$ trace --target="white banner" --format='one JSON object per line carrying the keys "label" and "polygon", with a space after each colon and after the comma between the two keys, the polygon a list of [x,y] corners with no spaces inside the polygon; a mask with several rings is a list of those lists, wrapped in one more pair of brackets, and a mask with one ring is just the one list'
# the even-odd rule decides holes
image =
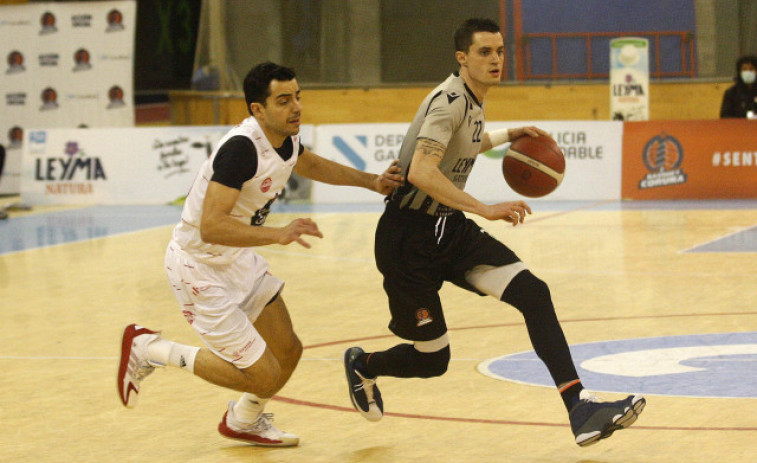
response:
{"label": "white banner", "polygon": [[644,38],[627,37],[610,40],[610,99],[611,105],[610,112],[613,120],[644,121],[649,119],[649,63],[648,40]]}
{"label": "white banner", "polygon": [[0,72],[0,144],[6,147],[7,157],[0,182],[0,194],[16,194],[20,191],[21,147],[24,131],[31,127],[43,128],[76,127],[122,127],[134,125],[133,90],[133,54],[136,18],[136,1],[122,1],[33,3],[0,7],[0,54],[6,66]]}
{"label": "white banner", "polygon": [[[22,201],[30,205],[57,204],[165,204],[181,199],[186,195],[202,163],[217,146],[218,142],[231,126],[185,126],[179,127],[85,129],[51,129],[47,130],[29,129],[24,140],[21,193]],[[302,125],[300,132],[302,143],[312,147],[314,130],[313,125]]]}
{"label": "white banner", "polygon": [[[337,124],[319,125],[315,127],[315,153],[330,160],[353,167],[359,170],[375,173],[382,173],[394,159],[398,159],[401,145],[409,125],[408,123],[378,123],[376,124]],[[362,188],[355,188],[346,193],[345,187],[329,185],[313,181],[311,199],[313,203],[357,203],[380,202],[383,198],[376,193]]]}
{"label": "white banner", "polygon": [[531,125],[538,127],[550,133],[564,153],[566,161],[565,175],[562,182],[554,192],[541,198],[525,198],[511,190],[504,180],[502,172],[502,159],[509,144],[502,145],[480,155],[467,183],[466,191],[482,201],[504,201],[516,198],[528,201],[553,200],[616,200],[621,198],[622,147],[623,123],[614,121],[515,121],[501,122],[487,122],[485,131]]}
{"label": "white banner", "polygon": [[22,169],[21,200],[29,205],[53,204],[164,204],[185,197],[200,166],[229,127],[192,126],[184,127],[87,129],[53,129],[45,130],[29,129],[24,143]]}
{"label": "white banner", "polygon": [[[486,123],[486,131],[507,127],[534,125],[550,133],[564,152],[566,159],[566,174],[564,180],[555,192],[543,198],[524,198],[514,192],[507,186],[502,173],[502,159],[508,143],[479,155],[466,185],[466,191],[481,201],[490,202],[524,199],[528,201],[551,200],[613,200],[620,199],[622,154],[622,123],[606,121],[498,121]],[[392,160],[398,158],[401,144],[409,124],[345,124],[316,126],[316,153],[331,160],[373,173],[383,172]],[[376,202],[381,200],[376,194],[364,189],[356,189],[345,195],[344,188],[313,182],[312,203],[343,203]]]}

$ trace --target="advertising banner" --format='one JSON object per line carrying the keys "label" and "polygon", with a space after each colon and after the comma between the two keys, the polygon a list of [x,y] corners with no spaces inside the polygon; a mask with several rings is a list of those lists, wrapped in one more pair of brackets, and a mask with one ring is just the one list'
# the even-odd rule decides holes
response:
{"label": "advertising banner", "polygon": [[[379,174],[388,168],[391,162],[399,157],[399,152],[405,133],[409,127],[409,123],[394,123],[384,124],[333,124],[319,125],[315,127],[315,146],[313,150],[316,154],[331,160],[360,170]],[[362,188],[352,188],[348,191],[345,187],[329,185],[313,181],[311,197],[312,203],[379,203],[383,198],[376,193]]]}
{"label": "advertising banner", "polygon": [[640,121],[649,119],[649,63],[648,40],[644,38],[626,37],[610,40],[610,113],[613,120]]}
{"label": "advertising banner", "polygon": [[629,122],[625,124],[623,146],[622,196],[626,199],[704,199],[757,198],[757,121],[737,119],[694,121]]}
{"label": "advertising banner", "polygon": [[134,1],[100,1],[94,2],[33,2],[23,5],[2,6],[2,19],[0,23],[0,56],[5,67],[0,69],[0,142],[6,149],[6,164],[0,177],[0,194],[18,194],[20,190],[21,155],[24,132],[27,128],[126,127],[134,125],[133,88],[133,58],[136,6]]}
{"label": "advertising banner", "polygon": [[[603,200],[620,198],[620,181],[622,160],[621,145],[623,126],[622,122],[602,121],[510,121],[506,122],[487,122],[486,131],[507,127],[535,125],[550,133],[564,152],[566,159],[566,173],[563,182],[553,194],[537,199],[520,197],[507,186],[502,173],[502,159],[509,144],[502,145],[478,156],[466,186],[466,191],[482,201],[493,202],[521,199],[532,201],[545,200]],[[316,153],[331,160],[373,173],[383,172],[393,159],[398,159],[400,147],[409,124],[336,124],[316,126]],[[312,199],[314,203],[372,202],[380,201],[376,194],[364,189],[356,189],[345,195],[344,188],[313,182]]]}
{"label": "advertising banner", "polygon": [[[85,129],[28,129],[24,143],[22,168],[21,201],[30,205],[95,204],[164,204],[183,199],[203,161],[217,148],[217,144],[231,127],[227,126],[186,126],[180,127]],[[302,199],[309,195],[309,182],[292,180],[287,186],[285,198],[280,200]],[[301,142],[307,146],[313,146],[314,125],[302,125],[300,131]]]}
{"label": "advertising banner", "polygon": [[516,198],[528,201],[551,200],[612,200],[620,198],[620,184],[621,176],[623,123],[611,121],[509,121],[507,122],[487,122],[486,131],[509,127],[536,126],[548,132],[555,140],[565,156],[566,164],[565,175],[562,182],[554,192],[541,198],[529,198],[523,197],[512,191],[505,182],[502,172],[502,159],[509,144],[497,147],[479,156],[466,186],[466,191],[482,201],[504,201]]}
{"label": "advertising banner", "polygon": [[191,126],[185,127],[87,129],[28,129],[23,150],[21,200],[31,205],[58,204],[163,204],[172,202],[185,196],[201,164],[211,153],[222,136],[228,131],[228,127]]}

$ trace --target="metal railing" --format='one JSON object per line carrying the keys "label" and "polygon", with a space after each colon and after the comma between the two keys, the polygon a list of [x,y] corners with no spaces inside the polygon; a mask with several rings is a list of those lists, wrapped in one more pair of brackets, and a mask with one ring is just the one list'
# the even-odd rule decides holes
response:
{"label": "metal railing", "polygon": [[[658,78],[669,77],[696,77],[696,58],[692,31],[633,31],[631,32],[587,32],[565,33],[523,33],[519,39],[516,58],[517,68],[516,74],[518,80],[545,79],[594,79],[607,78],[609,74],[609,42],[611,38],[626,37],[639,37],[648,38],[650,45],[650,77]],[[560,72],[561,58],[575,60],[577,56],[571,55],[561,56],[557,49],[561,43],[575,42],[576,39],[583,39],[586,51],[585,58],[586,72]],[[551,72],[536,73],[532,71],[534,60],[532,54],[532,46],[536,43],[544,43],[545,39],[549,43],[551,55]],[[678,39],[680,54],[679,62],[671,62],[669,53],[663,56],[660,43],[667,38]],[[607,70],[595,71],[592,61],[592,51],[598,46],[606,47],[606,59],[601,61],[608,66]],[[663,71],[663,64],[676,69]],[[599,46],[598,41],[602,42]]]}

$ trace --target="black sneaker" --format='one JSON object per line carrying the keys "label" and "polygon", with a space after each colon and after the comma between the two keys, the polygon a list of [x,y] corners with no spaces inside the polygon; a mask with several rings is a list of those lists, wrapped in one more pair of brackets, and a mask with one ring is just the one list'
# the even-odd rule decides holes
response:
{"label": "black sneaker", "polygon": [[571,428],[574,434],[576,443],[580,446],[588,446],[612,435],[614,431],[629,427],[634,423],[645,406],[646,401],[641,395],[631,395],[622,400],[611,402],[602,402],[585,390],[581,390],[580,402],[575,405],[569,413]]}
{"label": "black sneaker", "polygon": [[370,421],[379,421],[383,416],[383,403],[375,378],[372,379],[366,378],[355,369],[354,364],[358,356],[364,352],[360,347],[351,347],[345,351],[344,358],[344,365],[349,388],[350,398],[355,409],[364,417]]}

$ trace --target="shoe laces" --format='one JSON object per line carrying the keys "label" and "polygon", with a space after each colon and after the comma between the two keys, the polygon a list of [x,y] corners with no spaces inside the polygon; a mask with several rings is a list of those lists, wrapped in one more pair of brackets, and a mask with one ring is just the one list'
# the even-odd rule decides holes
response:
{"label": "shoe laces", "polygon": [[255,421],[253,422],[252,427],[257,430],[264,431],[271,429],[274,426],[272,425],[273,419],[273,413],[261,413]]}
{"label": "shoe laces", "polygon": [[598,403],[603,401],[595,394],[597,393],[590,392],[585,389],[583,389],[580,394],[579,396],[580,400],[584,401],[585,402]]}
{"label": "shoe laces", "polygon": [[356,371],[357,375],[361,380],[361,384],[356,386],[355,387],[355,392],[362,390],[364,390],[366,394],[366,398],[368,403],[375,403],[373,392],[376,382],[376,378],[367,378],[363,377],[360,373]]}

